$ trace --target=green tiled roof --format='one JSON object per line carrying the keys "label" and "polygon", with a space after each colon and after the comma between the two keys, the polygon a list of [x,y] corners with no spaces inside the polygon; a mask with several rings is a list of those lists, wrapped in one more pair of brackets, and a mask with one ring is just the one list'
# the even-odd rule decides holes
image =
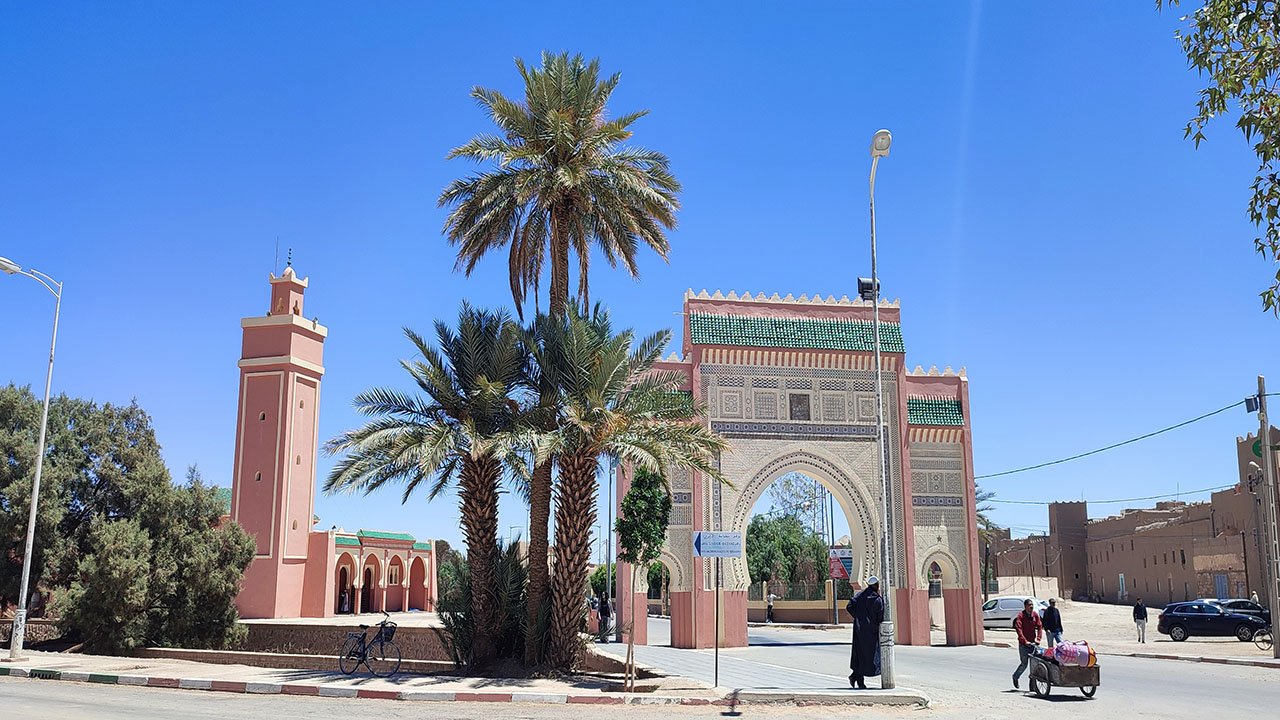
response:
{"label": "green tiled roof", "polygon": [[218,487],[214,489],[216,497],[220,504],[222,509],[222,514],[227,515],[231,514],[232,496],[232,492],[230,488]]}
{"label": "green tiled roof", "polygon": [[358,537],[365,538],[406,541],[414,543],[415,539],[412,535],[406,533],[402,533],[379,531],[371,531],[362,529],[357,532]]}
{"label": "green tiled roof", "polygon": [[[874,347],[874,329],[871,321],[825,318],[780,318],[692,313],[689,319],[691,342],[698,344],[855,351],[872,351]],[[900,325],[896,323],[880,322],[881,351],[899,353],[905,352]]]}
{"label": "green tiled roof", "polygon": [[431,550],[432,546],[430,542],[415,542],[412,549],[417,550]]}
{"label": "green tiled roof", "polygon": [[942,398],[907,397],[908,424],[922,425],[964,426],[964,421],[963,413],[960,401],[956,399]]}
{"label": "green tiled roof", "polygon": [[339,535],[335,537],[335,546],[359,546],[361,541],[357,538]]}

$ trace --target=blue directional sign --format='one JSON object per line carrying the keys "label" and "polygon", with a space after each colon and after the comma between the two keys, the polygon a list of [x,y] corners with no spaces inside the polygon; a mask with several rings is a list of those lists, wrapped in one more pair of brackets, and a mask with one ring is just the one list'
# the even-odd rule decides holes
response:
{"label": "blue directional sign", "polygon": [[693,542],[694,556],[711,558],[738,557],[743,557],[743,537],[741,533],[735,532],[723,532],[702,531],[693,533]]}

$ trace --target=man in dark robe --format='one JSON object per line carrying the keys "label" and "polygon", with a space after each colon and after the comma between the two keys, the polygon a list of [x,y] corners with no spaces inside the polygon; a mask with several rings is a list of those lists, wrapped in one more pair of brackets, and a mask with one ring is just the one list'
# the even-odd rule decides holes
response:
{"label": "man in dark robe", "polygon": [[868,585],[847,603],[846,610],[853,618],[853,633],[850,666],[850,686],[866,690],[865,678],[869,676],[879,676],[881,672],[881,660],[879,638],[879,627],[884,619],[884,603],[879,591],[879,580],[875,575],[868,579]]}

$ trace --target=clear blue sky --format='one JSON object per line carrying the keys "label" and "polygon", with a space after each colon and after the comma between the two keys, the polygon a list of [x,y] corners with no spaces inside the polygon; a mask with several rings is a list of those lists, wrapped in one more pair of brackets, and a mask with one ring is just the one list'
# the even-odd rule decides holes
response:
{"label": "clear blue sky", "polygon": [[[887,296],[902,298],[909,364],[968,367],[977,471],[994,472],[1082,451],[1198,415],[1245,396],[1264,372],[1280,390],[1275,318],[1262,312],[1256,296],[1274,269],[1253,253],[1244,211],[1255,162],[1245,141],[1223,121],[1198,152],[1181,135],[1199,86],[1174,40],[1175,14],[1159,15],[1149,3],[828,3],[618,4],[541,2],[498,6],[432,3],[6,4],[0,20],[0,252],[67,283],[55,390],[118,403],[134,397],[151,413],[174,476],[196,462],[210,481],[230,484],[241,316],[263,313],[276,238],[311,282],[306,312],[329,326],[320,432],[328,438],[357,422],[348,402],[361,388],[403,382],[396,360],[408,353],[398,328],[452,316],[463,297],[487,306],[509,301],[503,259],[484,263],[470,280],[454,274],[435,199],[444,184],[472,167],[443,159],[448,150],[490,127],[467,93],[477,84],[519,92],[513,57],[535,58],[542,49],[582,51],[623,74],[613,111],[652,110],[637,126],[637,142],[667,152],[686,190],[669,266],[646,254],[639,283],[597,264],[591,286],[621,322],[643,331],[675,326],[685,288],[853,295],[857,275],[867,273],[867,143],[877,127],[891,128],[895,145],[877,180],[882,281]],[[1257,426],[1241,409],[1160,438],[1091,459],[987,483],[1004,499],[1113,498],[1223,485],[1234,481],[1234,437]],[[0,282],[0,381],[41,386],[51,306],[37,285],[11,278]],[[400,503],[393,492],[365,499],[319,498],[322,523],[394,529],[459,541],[454,501]],[[1002,505],[995,517],[1023,532],[1045,526],[1044,509]],[[501,525],[524,525],[523,506],[508,498]]]}

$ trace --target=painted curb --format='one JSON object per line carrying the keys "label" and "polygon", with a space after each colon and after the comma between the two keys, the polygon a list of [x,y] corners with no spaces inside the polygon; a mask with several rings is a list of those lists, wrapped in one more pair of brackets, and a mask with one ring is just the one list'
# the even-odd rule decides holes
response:
{"label": "painted curb", "polygon": [[927,708],[930,700],[922,693],[907,689],[892,693],[854,693],[834,691],[784,690],[737,690],[730,696],[716,698],[652,695],[588,694],[584,695],[526,692],[464,692],[429,690],[387,690],[356,688],[347,685],[255,682],[193,678],[154,677],[103,674],[42,668],[0,667],[0,676],[45,680],[59,680],[99,684],[251,694],[268,694],[429,702],[471,702],[587,705],[714,706],[733,707],[743,705],[914,705]]}
{"label": "painted curb", "polygon": [[1188,656],[1154,653],[1098,653],[1102,655],[1148,659],[1154,659],[1229,665],[1233,666],[1254,667],[1274,669],[1280,669],[1280,662],[1273,660],[1257,660],[1245,658],[1229,658],[1205,656]]}

